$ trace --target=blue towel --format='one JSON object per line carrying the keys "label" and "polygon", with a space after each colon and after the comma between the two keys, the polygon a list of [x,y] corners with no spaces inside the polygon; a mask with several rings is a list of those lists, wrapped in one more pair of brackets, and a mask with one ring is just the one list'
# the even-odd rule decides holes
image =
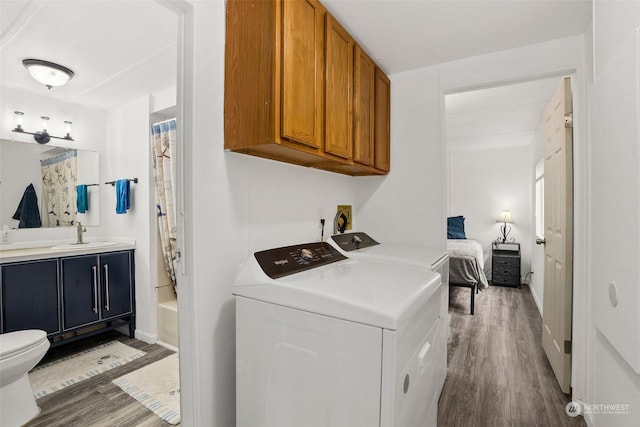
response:
{"label": "blue towel", "polygon": [[88,189],[87,185],[82,184],[76,186],[77,194],[77,213],[85,213],[88,209]]}
{"label": "blue towel", "polygon": [[116,181],[116,214],[125,214],[130,207],[130,181],[127,179],[121,179]]}
{"label": "blue towel", "polygon": [[18,228],[37,228],[41,227],[41,221],[36,192],[32,183],[28,185],[24,192],[17,209],[12,218],[19,221]]}

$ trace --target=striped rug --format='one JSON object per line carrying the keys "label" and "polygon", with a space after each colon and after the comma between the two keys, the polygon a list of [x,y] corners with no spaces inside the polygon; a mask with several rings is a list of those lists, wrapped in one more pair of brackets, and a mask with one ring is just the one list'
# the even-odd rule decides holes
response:
{"label": "striped rug", "polygon": [[165,358],[111,381],[162,419],[173,425],[180,423],[180,399],[178,353]]}
{"label": "striped rug", "polygon": [[80,382],[86,379],[128,363],[145,355],[146,353],[115,340],[108,342],[48,363],[39,365],[28,373],[34,395],[37,399]]}

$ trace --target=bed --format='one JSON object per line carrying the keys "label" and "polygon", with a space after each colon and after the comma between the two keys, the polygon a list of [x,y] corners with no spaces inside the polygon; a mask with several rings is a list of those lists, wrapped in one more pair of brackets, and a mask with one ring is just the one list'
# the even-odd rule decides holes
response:
{"label": "bed", "polygon": [[482,246],[477,240],[469,239],[447,239],[447,248],[449,255],[449,286],[465,287],[471,289],[471,305],[470,310],[472,315],[474,314],[475,294],[481,289],[488,288],[489,285],[484,270],[484,258]]}

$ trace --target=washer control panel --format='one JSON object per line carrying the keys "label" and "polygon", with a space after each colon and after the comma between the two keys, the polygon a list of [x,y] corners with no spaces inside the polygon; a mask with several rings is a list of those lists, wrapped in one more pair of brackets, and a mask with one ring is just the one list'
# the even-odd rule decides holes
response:
{"label": "washer control panel", "polygon": [[347,252],[364,248],[380,244],[374,240],[368,235],[362,232],[354,232],[352,233],[338,234],[331,237],[338,245],[341,249]]}
{"label": "washer control panel", "polygon": [[254,255],[258,263],[262,269],[270,278],[275,279],[332,263],[346,259],[348,259],[326,242],[316,242],[305,244],[278,248],[257,252]]}

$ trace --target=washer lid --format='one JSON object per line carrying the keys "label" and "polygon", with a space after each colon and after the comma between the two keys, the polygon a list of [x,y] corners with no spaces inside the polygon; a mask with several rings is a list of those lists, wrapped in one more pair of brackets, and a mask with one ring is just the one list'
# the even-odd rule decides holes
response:
{"label": "washer lid", "polygon": [[41,330],[23,330],[19,331],[11,332],[0,335],[0,360],[10,357],[15,354],[28,350],[28,349],[41,343],[47,336],[46,332]]}
{"label": "washer lid", "polygon": [[346,259],[278,278],[271,279],[262,269],[253,255],[242,267],[235,281],[232,291],[236,295],[328,316],[393,330],[397,330],[403,322],[422,306],[441,285],[440,275],[424,268],[376,260],[358,260]]}
{"label": "washer lid", "polygon": [[366,233],[346,233],[332,236],[328,241],[331,245],[343,254],[351,258],[367,258],[380,259],[419,266],[425,266],[435,270],[448,258],[448,251],[429,246],[409,243],[383,243],[357,248],[350,244],[354,238],[360,239],[364,242],[373,241]]}

